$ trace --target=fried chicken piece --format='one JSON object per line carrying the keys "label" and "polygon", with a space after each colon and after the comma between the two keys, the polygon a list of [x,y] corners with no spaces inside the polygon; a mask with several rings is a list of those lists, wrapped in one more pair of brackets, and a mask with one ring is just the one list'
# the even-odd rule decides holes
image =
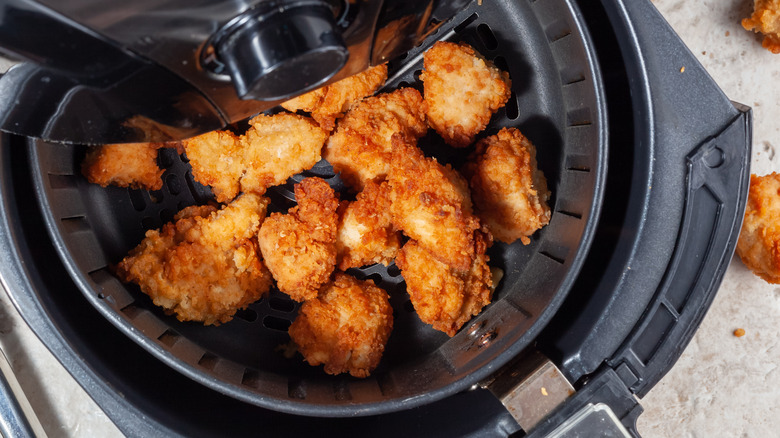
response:
{"label": "fried chicken piece", "polygon": [[393,225],[415,240],[423,247],[431,251],[438,260],[452,267],[462,270],[469,270],[475,253],[474,233],[483,226],[472,211],[471,197],[467,181],[456,171],[449,166],[443,166],[434,159],[426,157],[419,148],[399,136],[393,137],[392,169],[387,180],[390,186],[391,216]]}
{"label": "fried chicken piece", "polygon": [[341,118],[348,110],[365,97],[373,95],[385,82],[387,78],[387,64],[382,64],[336,82],[317,89],[282,103],[281,106],[289,111],[294,112],[298,110],[309,112],[321,127],[329,132],[334,130],[336,119]]}
{"label": "fried chicken piece", "polygon": [[289,295],[293,300],[303,301],[315,298],[320,287],[328,280],[336,265],[336,239],[338,223],[337,209],[339,202],[333,189],[322,178],[310,177],[295,185],[295,194],[298,205],[289,209],[288,214],[272,213],[263,223],[259,231],[259,244],[262,255],[277,284],[279,290]]}
{"label": "fried chicken piece", "polygon": [[211,186],[218,202],[228,202],[240,192],[251,192],[263,195],[268,187],[284,183],[290,177],[304,170],[309,169],[321,159],[321,150],[329,134],[310,118],[288,113],[280,113],[272,116],[258,115],[249,121],[251,127],[244,135],[238,136],[229,131],[214,131],[182,142],[193,169],[193,176],[199,183]]}
{"label": "fried chicken piece", "polygon": [[270,289],[272,278],[259,256],[256,234],[265,215],[268,199],[252,194],[244,194],[220,210],[212,206],[194,206],[185,208],[175,216],[174,221],[164,225],[161,230],[148,230],[145,239],[116,266],[116,273],[123,282],[136,282],[143,292],[168,313],[175,313],[179,321],[199,321],[207,325],[217,325],[231,320],[236,311],[260,299]]}
{"label": "fried chicken piece", "polygon": [[344,271],[352,267],[359,267],[377,263],[381,263],[386,266],[391,263],[400,247],[400,233],[393,229],[390,212],[389,184],[385,182],[378,184],[369,181],[362,192],[357,195],[357,199],[353,202],[342,202],[339,213],[339,227],[336,242],[338,257],[338,268]]}
{"label": "fried chicken piece", "polygon": [[448,336],[454,336],[461,327],[474,316],[479,314],[484,306],[491,302],[493,287],[491,271],[487,264],[489,259],[485,252],[489,243],[489,236],[480,234],[477,252],[467,270],[455,269],[440,261],[429,251],[413,240],[408,241],[399,252],[396,262],[406,283],[406,288],[416,312],[424,323],[431,324],[434,329],[445,332]]}
{"label": "fried chicken piece", "polygon": [[428,129],[425,119],[425,111],[422,97],[418,91],[411,88],[402,88],[393,92],[366,98],[348,112],[339,122],[337,129],[327,142],[323,152],[324,157],[340,175],[341,179],[355,191],[360,192],[368,181],[380,182],[385,179],[390,169],[390,160],[392,153],[392,144],[391,139],[394,134],[400,133],[411,139],[422,137]]}
{"label": "fried chicken piece", "polygon": [[751,175],[751,179],[745,215],[738,241],[736,251],[745,265],[755,274],[770,283],[780,284],[780,172],[762,176]]}
{"label": "fried chicken piece", "polygon": [[91,147],[82,163],[82,173],[90,183],[98,184],[104,187],[112,185],[137,189],[160,190],[163,184],[161,177],[164,171],[158,167],[157,160],[158,149],[165,147],[165,143],[129,143],[127,144],[113,144]]}
{"label": "fried chicken piece", "polygon": [[424,69],[420,77],[423,82],[428,121],[431,127],[437,131],[450,146],[457,147],[467,147],[474,141],[475,136],[485,128],[494,113],[506,104],[511,94],[511,81],[508,73],[497,68],[478,53],[469,44],[439,41],[424,53]]}
{"label": "fried chicken piece", "polygon": [[507,243],[520,239],[526,245],[530,243],[529,237],[536,231],[549,223],[551,213],[547,203],[550,196],[544,174],[537,168],[535,146],[516,128],[503,128],[498,134],[479,140],[474,151],[463,168],[463,173],[469,181],[477,216],[486,224],[495,238]]}
{"label": "fried chicken piece", "polygon": [[754,0],[754,9],[752,15],[748,18],[743,19],[741,24],[748,31],[760,32],[764,35],[762,46],[775,54],[780,54],[780,0]]}
{"label": "fried chicken piece", "polygon": [[309,364],[315,366],[324,364],[324,371],[332,375],[349,372],[353,377],[366,378],[378,365],[393,327],[393,312],[387,292],[378,287],[370,280],[361,281],[340,272],[335,274],[333,281],[324,286],[318,297],[306,301],[301,307],[297,317],[288,330],[291,338]]}

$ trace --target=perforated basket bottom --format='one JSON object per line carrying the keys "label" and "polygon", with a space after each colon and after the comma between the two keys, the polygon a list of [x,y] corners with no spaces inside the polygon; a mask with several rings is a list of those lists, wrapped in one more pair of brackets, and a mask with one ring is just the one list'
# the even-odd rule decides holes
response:
{"label": "perforated basket bottom", "polygon": [[[152,192],[89,185],[79,172],[86,147],[33,142],[32,147],[35,186],[48,228],[62,260],[84,297],[104,316],[129,337],[170,366],[201,383],[236,398],[268,408],[298,414],[333,416],[368,415],[412,407],[460,391],[486,376],[532,341],[568,292],[587,251],[601,200],[605,158],[604,113],[600,82],[585,35],[571,4],[564,0],[539,0],[532,2],[476,2],[403,59],[390,64],[387,90],[406,85],[422,89],[418,78],[422,65],[421,53],[437,39],[467,42],[510,74],[514,89],[508,105],[496,114],[482,136],[495,134],[503,126],[517,126],[537,147],[537,159],[553,194],[551,223],[533,236],[531,245],[496,243],[489,251],[492,265],[506,272],[495,293],[494,302],[452,339],[422,323],[413,311],[398,268],[379,265],[348,271],[359,278],[371,278],[390,293],[394,314],[394,328],[381,363],[370,378],[361,380],[345,376],[329,376],[303,362],[300,356],[286,358],[280,347],[290,342],[286,331],[297,312],[297,304],[276,290],[237,314],[233,321],[214,328],[180,321],[163,313],[135,286],[120,283],[109,268],[140,242],[146,230],[159,227],[184,206],[208,202],[211,192],[193,180],[186,158],[169,149],[161,151],[158,161],[165,169],[163,190]],[[325,161],[269,192],[273,210],[284,211],[293,204],[292,185],[307,176],[322,176],[346,197],[350,196]],[[432,131],[418,142],[423,151],[458,169],[471,149],[456,151],[448,147]]]}

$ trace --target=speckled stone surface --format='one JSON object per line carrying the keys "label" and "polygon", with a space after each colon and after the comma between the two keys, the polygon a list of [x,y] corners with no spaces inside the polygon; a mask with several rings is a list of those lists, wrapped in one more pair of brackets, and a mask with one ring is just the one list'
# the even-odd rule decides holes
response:
{"label": "speckled stone surface", "polygon": [[[672,370],[641,402],[645,409],[637,424],[644,437],[780,437],[780,324],[780,289],[752,275],[735,255],[711,308],[690,344]],[[754,115],[754,133],[751,172],[760,175],[780,170],[780,70],[780,55],[774,55],[761,47],[761,38],[741,27],[740,20],[750,15],[753,1],[748,0],[655,0],[655,5],[731,100],[752,106]],[[745,336],[735,337],[733,333],[738,327],[745,330]]]}
{"label": "speckled stone surface", "polygon": [[[690,344],[674,367],[641,402],[645,410],[638,422],[639,431],[646,437],[761,437],[780,436],[780,323],[780,289],[753,276],[736,257],[731,263],[722,286],[706,318]],[[653,2],[716,81],[731,99],[752,106],[754,113],[754,134],[752,172],[759,175],[780,169],[780,96],[780,55],[773,55],[761,47],[759,37],[742,29],[739,21],[751,12],[751,0],[657,0]],[[118,430],[41,343],[20,318],[4,293],[0,292],[0,344],[8,356],[49,437],[121,437]],[[737,327],[745,330],[745,336],[736,337],[732,334]]]}

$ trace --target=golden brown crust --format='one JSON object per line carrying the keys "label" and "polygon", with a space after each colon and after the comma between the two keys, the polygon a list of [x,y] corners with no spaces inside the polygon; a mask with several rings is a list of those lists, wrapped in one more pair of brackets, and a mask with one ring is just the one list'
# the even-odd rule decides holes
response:
{"label": "golden brown crust", "polygon": [[745,215],[736,250],[745,265],[755,274],[770,283],[780,284],[780,174],[774,173],[764,176],[751,175],[751,181]]}
{"label": "golden brown crust", "polygon": [[529,237],[536,231],[549,223],[551,213],[547,203],[550,196],[544,175],[538,170],[536,160],[536,151],[532,143],[516,128],[504,128],[497,134],[479,141],[462,171],[469,180],[477,216],[487,225],[495,238],[507,243],[520,239],[525,244],[531,243]]}
{"label": "golden brown crust", "polygon": [[314,366],[323,364],[325,373],[330,374],[350,373],[353,377],[366,378],[378,365],[393,327],[393,312],[389,302],[388,294],[369,280],[361,281],[342,273],[336,273],[333,280],[323,287],[319,295],[303,304],[296,319],[289,328],[289,335],[308,363]]}
{"label": "golden brown crust", "polygon": [[165,224],[162,229],[148,231],[144,240],[116,266],[116,272],[121,281],[137,283],[143,292],[150,296],[155,304],[176,315],[180,321],[199,321],[207,325],[223,323],[231,320],[235,312],[260,299],[271,288],[271,275],[260,259],[255,235],[265,214],[269,200],[253,194],[245,194],[220,210],[212,206],[197,206],[184,208],[172,222]]}
{"label": "golden brown crust", "polygon": [[365,97],[373,95],[385,82],[387,78],[387,64],[381,64],[365,71],[346,78],[334,83],[320,88],[282,103],[282,107],[292,112],[299,110],[309,112],[323,129],[330,132],[334,129],[336,120],[341,117],[352,107]]}
{"label": "golden brown crust", "polygon": [[328,134],[310,118],[288,113],[280,113],[272,116],[260,115],[250,120],[250,128],[244,135],[238,136],[228,131],[214,131],[182,142],[193,169],[193,178],[202,184],[211,186],[218,202],[227,202],[232,199],[240,192],[250,192],[263,195],[268,187],[284,183],[290,177],[315,165],[321,158],[321,151]]}
{"label": "golden brown crust", "polygon": [[406,283],[406,288],[416,312],[423,322],[431,324],[433,328],[454,336],[461,327],[474,316],[479,314],[484,306],[490,303],[493,289],[492,276],[488,265],[489,257],[483,252],[487,245],[483,242],[480,246],[481,251],[476,254],[467,270],[455,269],[439,261],[431,252],[420,245],[413,239],[403,246],[396,259],[396,264],[401,270]]}
{"label": "golden brown crust", "polygon": [[112,185],[137,189],[160,190],[163,183],[161,178],[164,171],[158,167],[157,162],[158,149],[166,146],[162,143],[129,143],[127,144],[113,144],[91,147],[82,163],[82,173],[90,183],[98,184],[104,187]]}
{"label": "golden brown crust", "polygon": [[344,182],[357,192],[361,191],[368,181],[380,182],[385,179],[390,169],[390,161],[392,153],[392,143],[391,139],[394,134],[400,133],[410,139],[416,139],[424,135],[428,128],[426,123],[423,99],[418,91],[410,88],[402,88],[393,92],[366,98],[347,113],[339,122],[338,127],[325,146],[323,156],[334,168]]}
{"label": "golden brown crust", "polygon": [[741,24],[747,30],[751,30],[755,32],[761,32],[764,36],[762,46],[775,54],[780,53],[780,0],[754,0],[754,9],[752,15],[748,18],[743,19]]}
{"label": "golden brown crust", "polygon": [[338,254],[338,268],[342,270],[378,263],[389,265],[395,257],[400,245],[400,233],[394,230],[391,221],[390,209],[389,184],[385,182],[378,184],[369,181],[362,192],[357,195],[357,199],[353,202],[343,202],[339,212],[339,228],[336,242]]}
{"label": "golden brown crust", "polygon": [[424,95],[427,106],[428,124],[441,135],[448,144],[455,147],[466,147],[474,141],[475,136],[485,128],[496,111],[505,105],[511,95],[511,81],[508,73],[498,69],[467,44],[439,41],[424,53],[424,69],[420,77],[424,85]]}
{"label": "golden brown crust", "polygon": [[425,157],[420,149],[399,136],[395,136],[392,157],[392,169],[389,175],[392,223],[395,227],[433,253],[440,261],[460,270],[468,270],[475,252],[474,232],[481,228],[480,222],[472,212],[471,197],[466,180],[448,165],[444,166],[432,158]]}
{"label": "golden brown crust", "polygon": [[277,283],[277,287],[297,302],[315,298],[319,289],[329,278],[335,267],[336,261],[336,247],[335,243],[338,223],[338,199],[329,184],[320,178],[313,177],[305,179],[294,187],[298,205],[290,209],[287,214],[273,213],[263,222],[258,235],[260,250],[268,267]]}

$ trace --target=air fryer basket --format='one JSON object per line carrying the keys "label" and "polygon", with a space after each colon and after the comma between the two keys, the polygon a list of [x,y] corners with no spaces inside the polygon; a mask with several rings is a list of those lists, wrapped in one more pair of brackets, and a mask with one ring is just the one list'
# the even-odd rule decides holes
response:
{"label": "air fryer basket", "polygon": [[[551,223],[532,237],[531,245],[497,243],[490,249],[491,265],[501,268],[505,274],[495,293],[493,303],[451,339],[421,323],[412,309],[398,268],[378,265],[349,271],[358,278],[371,278],[390,293],[395,318],[394,329],[379,367],[366,379],[327,375],[318,367],[307,366],[300,357],[284,358],[278,347],[290,342],[286,331],[299,306],[277,290],[238,314],[234,320],[217,327],[205,327],[198,323],[183,323],[163,313],[134,285],[121,284],[109,268],[140,242],[146,229],[158,228],[183,207],[209,201],[210,190],[194,182],[186,158],[170,150],[162,151],[157,161],[165,169],[163,190],[152,192],[91,185],[80,175],[80,164],[87,147],[32,141],[34,177],[38,199],[57,251],[84,297],[105,317],[121,331],[166,364],[206,386],[243,401],[288,413],[324,416],[370,415],[409,408],[448,396],[485,378],[530,344],[557,309],[570,288],[589,248],[602,199],[606,157],[606,126],[604,102],[593,51],[577,8],[568,0],[539,0],[532,2],[475,2],[431,36],[430,40],[391,65],[387,89],[403,86],[422,87],[417,78],[422,67],[422,52],[437,39],[467,42],[502,68],[509,71],[514,85],[511,101],[494,118],[483,135],[495,134],[503,126],[517,126],[537,147],[537,159],[553,194]],[[275,209],[284,210],[293,204],[292,184],[311,174],[326,178],[336,189],[344,189],[325,161],[269,192]],[[468,151],[452,152],[433,133],[419,141],[423,150],[458,168]]]}

